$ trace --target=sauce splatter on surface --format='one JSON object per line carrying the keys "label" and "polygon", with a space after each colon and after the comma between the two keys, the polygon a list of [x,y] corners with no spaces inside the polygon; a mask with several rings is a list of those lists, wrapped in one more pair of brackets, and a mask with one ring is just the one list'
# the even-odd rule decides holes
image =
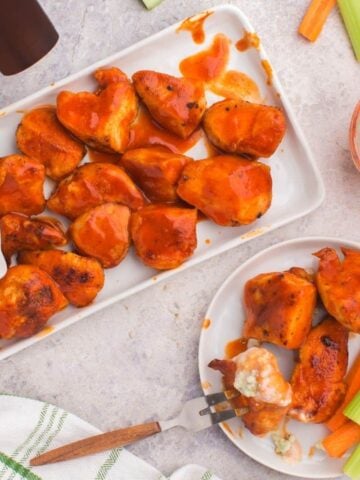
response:
{"label": "sauce splatter on surface", "polygon": [[193,41],[198,44],[205,42],[205,37],[204,24],[206,20],[209,16],[213,14],[213,12],[204,12],[199,15],[197,15],[188,18],[183,21],[176,31],[177,33],[181,31],[188,31],[191,33]]}
{"label": "sauce splatter on surface", "polygon": [[229,426],[227,422],[222,422],[222,425],[226,431],[230,434],[234,436],[234,433],[230,426]]}
{"label": "sauce splatter on surface", "polygon": [[255,103],[260,102],[261,98],[260,92],[258,87],[254,80],[244,73],[239,71],[229,70],[223,75],[212,82],[209,88],[213,92],[218,95],[228,98],[235,99],[235,100],[240,99]]}
{"label": "sauce splatter on surface", "polygon": [[241,238],[245,240],[246,239],[253,238],[262,234],[270,228],[271,227],[262,227],[248,232],[242,235]]}
{"label": "sauce splatter on surface", "polygon": [[205,239],[205,244],[210,245],[211,243],[211,239]]}
{"label": "sauce splatter on surface", "polygon": [[203,322],[202,327],[203,329],[207,329],[209,328],[211,324],[211,320],[209,318],[205,318]]}
{"label": "sauce splatter on surface", "polygon": [[263,60],[262,59],[261,64],[266,74],[267,82],[267,83],[270,87],[272,85],[273,75],[273,71],[271,66],[268,60]]}
{"label": "sauce splatter on surface", "polygon": [[194,55],[188,57],[181,61],[179,67],[181,72],[185,77],[197,79],[206,82],[210,81],[222,75],[225,71],[228,64],[230,51],[230,40],[224,34],[217,34],[214,38],[213,42],[210,47]]}
{"label": "sauce splatter on surface", "polygon": [[211,382],[205,381],[201,383],[201,385],[203,389],[207,389],[211,387],[213,385],[210,383]]}
{"label": "sauce splatter on surface", "polygon": [[55,328],[52,326],[45,326],[39,333],[38,331],[37,337],[44,337],[48,335],[54,331],[55,331]]}
{"label": "sauce splatter on surface", "polygon": [[130,139],[128,149],[132,149],[154,145],[161,145],[168,148],[175,153],[183,153],[190,149],[200,140],[202,133],[200,129],[197,130],[186,139],[182,139],[171,133],[164,130],[153,120],[148,111],[143,106],[140,110],[138,117],[130,132]]}
{"label": "sauce splatter on surface", "polygon": [[230,359],[245,351],[247,347],[248,340],[244,338],[238,338],[236,339],[231,341],[226,344],[225,349],[225,358]]}
{"label": "sauce splatter on surface", "polygon": [[103,152],[97,151],[90,148],[88,148],[88,155],[91,162],[100,163],[109,163],[118,164],[121,158],[120,154],[114,154]]}
{"label": "sauce splatter on surface", "polygon": [[235,45],[238,50],[242,52],[246,51],[250,48],[254,48],[258,49],[260,45],[260,39],[256,33],[253,33],[245,31],[244,35]]}

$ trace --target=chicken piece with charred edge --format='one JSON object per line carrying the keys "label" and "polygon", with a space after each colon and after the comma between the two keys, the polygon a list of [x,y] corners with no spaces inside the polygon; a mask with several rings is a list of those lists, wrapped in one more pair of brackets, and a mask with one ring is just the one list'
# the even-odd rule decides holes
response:
{"label": "chicken piece with charred edge", "polygon": [[114,67],[96,69],[94,76],[100,86],[95,93],[85,91],[76,93],[68,91],[61,91],[57,98],[57,115],[60,122],[77,137],[92,148],[108,152],[124,153],[128,145],[131,125],[136,117],[138,109],[138,102],[133,85],[122,71]]}
{"label": "chicken piece with charred edge", "polygon": [[284,136],[286,129],[286,121],[284,113],[276,107],[252,103],[240,100],[226,99],[211,106],[205,113],[203,123],[205,131],[208,137],[213,144],[225,152],[242,155],[255,159],[259,157],[269,157],[274,154]]}
{"label": "chicken piece with charred edge", "polygon": [[193,79],[183,78],[179,78],[166,74],[148,70],[143,70],[135,73],[132,78],[137,93],[148,109],[153,118],[165,129],[184,139],[190,136],[199,125],[201,121],[206,108],[206,102],[204,88],[202,82]]}
{"label": "chicken piece with charred edge", "polygon": [[287,413],[290,407],[292,398],[292,390],[289,384],[283,377],[279,369],[275,356],[264,348],[252,347],[229,360],[213,360],[208,366],[223,373],[224,390],[234,390],[240,392],[240,396],[230,402],[237,408],[247,407],[248,411],[242,418],[246,427],[252,434],[261,436],[278,429],[280,423]]}
{"label": "chicken piece with charred edge", "polygon": [[3,216],[0,220],[1,244],[1,249],[9,266],[12,255],[21,250],[28,250],[47,249],[56,246],[64,246],[68,241],[62,225],[58,220],[50,217],[28,217],[21,214],[14,213]]}
{"label": "chicken piece with charred edge", "polygon": [[173,203],[178,202],[179,198],[176,192],[177,184],[183,168],[193,160],[183,155],[174,153],[165,147],[159,146],[151,146],[153,147],[141,148],[127,151],[121,158],[121,163],[129,175],[145,194],[150,201],[160,203]]}
{"label": "chicken piece with charred edge", "polygon": [[333,318],[329,316],[311,330],[299,353],[299,360],[295,367],[291,380],[293,391],[293,403],[289,414],[292,418],[305,423],[322,423],[329,419],[335,412],[344,396],[346,388],[344,380],[348,364],[348,331]]}
{"label": "chicken piece with charred edge", "polygon": [[45,207],[45,201],[43,189],[45,178],[45,169],[43,165],[36,160],[24,155],[17,155],[15,154],[0,158],[0,216],[13,212],[21,213],[27,215],[33,215],[41,213]]}
{"label": "chicken piece with charred edge", "polygon": [[68,175],[76,168],[85,155],[86,151],[85,146],[78,140],[72,136],[70,132],[65,129],[57,119],[55,106],[46,106],[36,108],[26,113],[23,117],[17,129],[16,137],[18,148],[25,154],[36,159],[45,166],[46,174],[55,181],[59,180]]}
{"label": "chicken piece with charred edge", "polygon": [[68,177],[61,181],[48,201],[47,205],[49,209],[70,219],[73,220],[92,208],[107,202],[114,202],[123,204],[134,210],[142,207],[145,203],[143,195],[131,179],[121,167],[108,163],[90,163],[79,167]]}
{"label": "chicken piece with charred edge", "polygon": [[243,334],[244,338],[253,338],[262,342],[269,342],[290,349],[299,348],[304,342],[311,327],[313,314],[315,309],[317,296],[316,288],[305,270],[298,268],[294,268],[289,271],[281,272],[262,273],[247,281],[244,290],[245,321]]}
{"label": "chicken piece with charred edge", "polygon": [[179,181],[177,192],[181,199],[197,208],[216,223],[223,226],[232,226],[245,225],[253,222],[264,214],[270,206],[272,198],[272,181],[269,167],[259,162],[255,162],[229,155],[222,155],[203,160],[192,162],[185,166]]}
{"label": "chicken piece with charred edge", "polygon": [[327,311],[339,322],[351,332],[360,333],[360,251],[347,248],[341,248],[344,258],[341,262],[335,249],[331,248],[325,248],[314,254],[314,255],[320,259],[319,266],[316,276],[316,282],[321,299]]}
{"label": "chicken piece with charred edge", "polygon": [[150,205],[132,214],[130,226],[131,235],[135,248],[137,254],[144,264],[157,269],[162,270],[175,268],[180,265],[192,255],[197,245],[196,229],[197,217],[197,211],[194,209],[173,207],[168,205]]}
{"label": "chicken piece with charred edge", "polygon": [[56,282],[63,294],[71,304],[77,307],[83,307],[91,303],[102,288],[104,284],[104,272],[99,262],[94,259],[81,256],[71,252],[52,249],[45,251],[23,251],[18,256],[18,263],[23,264],[32,265],[39,268],[44,271]]}
{"label": "chicken piece with charred edge", "polygon": [[106,203],[89,210],[77,218],[70,227],[69,233],[76,247],[81,254],[95,258],[101,263],[104,268],[110,268],[119,264],[125,257],[128,251],[130,242],[129,231],[130,211],[128,207],[114,203]]}
{"label": "chicken piece with charred edge", "polygon": [[19,265],[9,268],[5,276],[0,279],[0,339],[10,339],[23,338],[28,337],[40,331],[48,321],[52,315],[66,307],[68,303],[58,286],[48,274],[37,267],[28,265]]}

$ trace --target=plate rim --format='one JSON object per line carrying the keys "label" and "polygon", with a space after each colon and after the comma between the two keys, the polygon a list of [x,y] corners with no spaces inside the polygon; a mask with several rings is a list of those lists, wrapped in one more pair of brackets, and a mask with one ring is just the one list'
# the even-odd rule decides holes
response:
{"label": "plate rim", "polygon": [[[205,313],[204,318],[208,318],[210,312],[213,308],[218,298],[243,268],[245,268],[254,261],[275,249],[303,243],[313,241],[344,243],[348,246],[360,250],[360,241],[346,239],[342,237],[328,236],[307,236],[278,242],[258,252],[243,262],[229,275],[226,278],[216,291]],[[280,473],[295,477],[315,479],[338,478],[344,475],[342,473],[330,474],[315,474],[293,473],[270,465],[261,460],[261,457],[255,454],[246,452],[237,444],[232,436],[222,424],[218,424],[221,430],[236,447],[244,454],[255,461],[264,466]],[[203,387],[203,383],[206,379],[205,372],[205,367],[202,361],[202,350],[204,349],[205,335],[205,331],[201,327],[198,350],[198,368],[200,380],[200,385],[204,395],[210,393]]]}
{"label": "plate rim", "polygon": [[[204,252],[197,258],[191,258],[179,267],[175,269],[162,272],[158,271],[150,278],[107,299],[103,300],[98,303],[91,304],[80,311],[75,311],[73,315],[54,326],[48,323],[55,328],[44,333],[40,333],[23,340],[18,340],[14,343],[4,347],[0,352],[0,361],[30,346],[88,316],[138,292],[167,279],[185,270],[238,246],[306,216],[318,208],[323,202],[325,198],[325,187],[321,174],[307,140],[294,114],[290,103],[280,83],[275,69],[273,69],[273,86],[280,95],[282,104],[297,137],[297,142],[303,147],[316,187],[316,195],[311,205],[288,218],[282,218],[270,225],[258,228],[254,225],[254,229]],[[0,121],[8,115],[20,110],[26,103],[35,102],[56,89],[91,74],[96,68],[110,64],[146,45],[150,42],[163,37],[176,31],[183,21],[181,20],[109,56],[99,60],[84,68],[7,106],[0,109]],[[219,12],[226,12],[237,17],[242,26],[251,32],[256,32],[246,16],[238,6],[226,4],[209,8],[204,11]],[[259,49],[260,59],[269,60],[261,41]],[[203,13],[199,12],[195,16]]]}

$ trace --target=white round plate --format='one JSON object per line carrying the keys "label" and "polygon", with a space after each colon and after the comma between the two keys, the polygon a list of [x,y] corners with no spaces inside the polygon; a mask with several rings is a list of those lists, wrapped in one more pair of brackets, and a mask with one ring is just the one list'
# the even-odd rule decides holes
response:
{"label": "white round plate", "polygon": [[[360,244],[343,239],[314,237],[308,237],[284,242],[271,247],[259,253],[241,265],[224,283],[218,291],[210,305],[205,318],[210,319],[210,326],[202,329],[199,348],[199,364],[200,376],[203,389],[206,394],[218,392],[222,390],[221,374],[208,367],[209,362],[215,358],[222,359],[225,355],[224,349],[228,342],[241,336],[244,319],[244,312],[242,302],[242,294],[245,282],[257,274],[274,271],[283,271],[295,266],[316,270],[318,261],[312,254],[324,247],[333,247],[339,251],[339,247],[343,246],[351,248],[360,249]],[[240,419],[235,418],[220,426],[224,432],[235,445],[250,457],[270,468],[289,475],[311,478],[327,478],[341,476],[344,459],[330,459],[324,452],[317,450],[315,454],[311,455],[311,448],[329,432],[323,425],[309,424],[303,424],[292,420],[287,425],[288,430],[294,434],[302,446],[302,460],[298,464],[292,465],[284,462],[281,457],[275,454],[271,437],[260,438],[253,435],[244,428]],[[276,354],[281,369],[286,377],[290,377],[294,363],[294,352],[267,344],[268,348]],[[350,334],[349,347],[349,367],[360,350],[360,335]]]}

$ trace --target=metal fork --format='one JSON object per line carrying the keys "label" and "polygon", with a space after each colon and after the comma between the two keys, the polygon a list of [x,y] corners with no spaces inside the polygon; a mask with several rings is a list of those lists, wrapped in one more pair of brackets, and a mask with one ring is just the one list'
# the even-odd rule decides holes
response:
{"label": "metal fork", "polygon": [[98,435],[86,438],[63,446],[47,452],[37,457],[33,458],[29,463],[33,466],[37,466],[76,458],[131,444],[137,441],[157,433],[165,431],[178,426],[193,432],[199,431],[237,416],[242,416],[249,410],[245,408],[237,409],[230,408],[222,411],[213,411],[213,407],[218,404],[236,398],[240,393],[231,390],[223,392],[207,395],[193,399],[185,403],[179,415],[169,420],[156,422],[133,426]]}

